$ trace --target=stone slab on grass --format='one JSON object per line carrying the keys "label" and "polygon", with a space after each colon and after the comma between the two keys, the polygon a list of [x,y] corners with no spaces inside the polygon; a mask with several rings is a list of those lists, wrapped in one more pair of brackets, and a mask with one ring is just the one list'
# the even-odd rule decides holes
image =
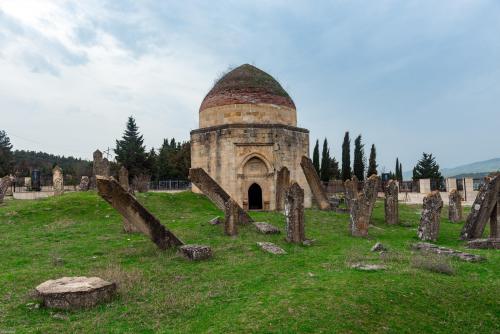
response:
{"label": "stone slab on grass", "polygon": [[106,281],[98,277],[64,277],[54,280],[49,280],[37,286],[36,291],[39,298],[41,298],[43,305],[49,308],[64,309],[64,310],[85,308],[89,308],[101,303],[110,301],[116,293],[116,284],[111,282]]}
{"label": "stone slab on grass", "polygon": [[279,234],[280,232],[280,230],[276,227],[275,226],[265,222],[255,222],[254,224],[258,232],[262,233],[263,234]]}
{"label": "stone slab on grass", "polygon": [[454,257],[467,262],[477,262],[485,260],[485,258],[481,256],[463,252],[443,247],[438,246],[434,244],[424,242],[420,242],[411,246],[415,250],[423,251],[442,255]]}
{"label": "stone slab on grass", "polygon": [[353,269],[364,271],[375,271],[386,270],[387,268],[385,265],[377,264],[356,263],[355,263],[350,266]]}
{"label": "stone slab on grass", "polygon": [[273,254],[278,255],[286,254],[286,251],[274,244],[270,242],[257,242],[257,245],[263,249],[265,251]]}
{"label": "stone slab on grass", "polygon": [[486,239],[475,239],[468,242],[468,248],[477,249],[500,249],[500,238],[488,238]]}
{"label": "stone slab on grass", "polygon": [[184,245],[180,247],[179,246],[179,250],[182,255],[190,260],[195,261],[208,259],[212,257],[212,251],[210,247],[208,246],[203,245],[187,244],[189,245]]}

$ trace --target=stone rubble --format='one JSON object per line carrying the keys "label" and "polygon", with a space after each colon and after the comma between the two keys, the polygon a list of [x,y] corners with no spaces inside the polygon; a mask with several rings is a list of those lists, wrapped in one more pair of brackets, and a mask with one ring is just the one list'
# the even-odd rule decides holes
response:
{"label": "stone rubble", "polygon": [[422,251],[443,255],[448,256],[455,257],[461,260],[468,262],[477,262],[485,260],[485,258],[481,256],[463,252],[460,251],[438,246],[437,245],[425,242],[420,242],[412,245],[412,249]]}

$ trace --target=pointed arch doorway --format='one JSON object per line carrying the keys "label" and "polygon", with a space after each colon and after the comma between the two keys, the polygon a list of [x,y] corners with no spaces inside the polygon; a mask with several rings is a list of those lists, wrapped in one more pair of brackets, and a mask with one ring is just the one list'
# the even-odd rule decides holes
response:
{"label": "pointed arch doorway", "polygon": [[262,210],[263,208],[262,194],[262,190],[260,186],[256,183],[254,183],[249,187],[248,192],[248,205],[250,210]]}

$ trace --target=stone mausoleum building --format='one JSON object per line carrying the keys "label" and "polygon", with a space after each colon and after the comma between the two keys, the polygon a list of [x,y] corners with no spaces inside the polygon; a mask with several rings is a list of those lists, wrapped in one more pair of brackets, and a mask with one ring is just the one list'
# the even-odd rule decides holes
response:
{"label": "stone mausoleum building", "polygon": [[[309,156],[309,130],[297,127],[297,114],[295,104],[289,95],[273,77],[252,65],[245,64],[234,69],[219,79],[203,100],[199,110],[199,129],[191,131],[191,168],[202,168],[226,190],[244,209],[255,210],[270,210],[283,209],[283,177],[288,181],[288,174],[284,166],[289,170],[289,181],[295,181],[304,189],[305,195],[304,206],[310,208],[312,199],[311,192],[300,164],[302,156]],[[193,191],[200,192],[194,185]]]}

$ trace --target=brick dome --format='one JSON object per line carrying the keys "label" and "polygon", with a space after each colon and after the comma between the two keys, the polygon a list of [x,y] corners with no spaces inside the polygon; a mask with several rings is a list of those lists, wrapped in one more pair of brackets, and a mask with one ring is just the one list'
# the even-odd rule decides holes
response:
{"label": "brick dome", "polygon": [[289,95],[275,79],[270,75],[254,66],[248,64],[244,64],[230,71],[217,81],[213,87],[205,97],[200,107],[200,112],[206,109],[220,106],[240,104],[269,104],[291,108],[295,110],[295,104]]}

